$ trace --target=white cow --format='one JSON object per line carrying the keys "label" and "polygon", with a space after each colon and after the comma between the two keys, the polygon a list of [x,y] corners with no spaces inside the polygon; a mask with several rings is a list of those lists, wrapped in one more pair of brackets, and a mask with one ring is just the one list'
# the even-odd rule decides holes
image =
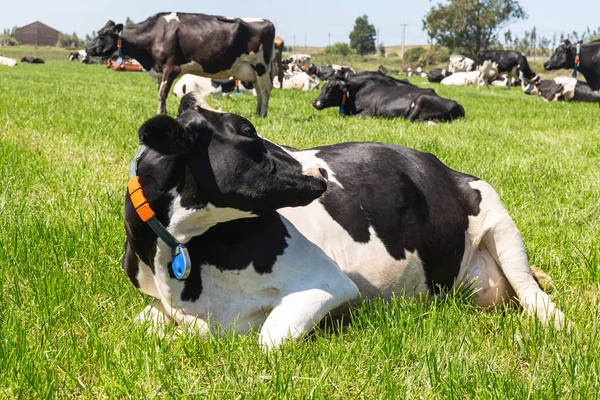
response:
{"label": "white cow", "polygon": [[476,84],[478,79],[479,71],[471,71],[469,72],[456,72],[451,75],[444,78],[440,83],[443,85],[455,85],[462,86]]}
{"label": "white cow", "polygon": [[453,73],[458,72],[467,72],[475,70],[475,63],[472,59],[458,55],[454,55],[450,57],[449,64],[449,68],[448,66],[449,71]]}
{"label": "white cow", "polygon": [[[285,72],[283,80],[283,89],[294,89],[307,91],[308,90],[318,89],[319,85],[319,82],[305,72],[301,71],[296,71],[292,72]],[[274,77],[273,82],[274,88],[281,88],[277,77]]]}
{"label": "white cow", "polygon": [[14,59],[6,57],[0,55],[0,65],[7,66],[13,66],[17,65],[17,61]]}

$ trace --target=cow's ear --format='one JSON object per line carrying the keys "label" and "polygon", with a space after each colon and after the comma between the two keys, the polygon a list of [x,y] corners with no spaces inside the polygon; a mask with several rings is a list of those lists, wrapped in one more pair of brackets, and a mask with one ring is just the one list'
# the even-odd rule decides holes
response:
{"label": "cow's ear", "polygon": [[123,28],[123,24],[118,24],[114,26],[113,31],[114,34],[118,34],[122,32]]}
{"label": "cow's ear", "polygon": [[139,129],[138,134],[140,142],[164,154],[183,154],[191,148],[194,141],[194,135],[190,135],[182,125],[175,119],[167,115],[157,115],[144,123]]}

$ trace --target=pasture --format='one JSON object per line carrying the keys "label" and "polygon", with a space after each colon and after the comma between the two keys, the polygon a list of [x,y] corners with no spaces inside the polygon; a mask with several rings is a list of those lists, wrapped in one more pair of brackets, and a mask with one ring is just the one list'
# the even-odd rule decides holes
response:
{"label": "pasture", "polygon": [[[571,332],[556,332],[525,316],[519,308],[489,311],[473,307],[460,293],[427,304],[398,298],[391,302],[375,301],[353,310],[347,327],[327,323],[306,340],[263,354],[254,333],[244,336],[228,332],[207,340],[178,335],[174,328],[163,338],[148,334],[143,326],[133,325],[133,319],[150,301],[133,287],[121,268],[124,238],[123,205],[130,162],[137,150],[137,130],[156,110],[156,86],[145,73],[116,73],[102,66],[66,62],[62,61],[0,69],[0,334],[0,398],[247,398],[252,399],[447,398],[596,398],[600,392],[600,338],[598,331],[600,280],[600,112],[596,104],[546,103],[517,89],[434,86],[439,95],[454,99],[465,107],[466,119],[435,126],[399,120],[340,118],[335,108],[317,112],[311,105],[318,92],[273,91],[267,120],[254,116],[254,97],[208,99],[213,107],[240,114],[253,121],[259,134],[278,143],[300,148],[347,141],[383,141],[431,152],[452,168],[483,178],[497,190],[523,236],[531,264],[551,274],[556,287],[551,296],[574,324]],[[175,116],[179,100],[170,94],[167,113]],[[423,78],[411,81],[425,87]]]}

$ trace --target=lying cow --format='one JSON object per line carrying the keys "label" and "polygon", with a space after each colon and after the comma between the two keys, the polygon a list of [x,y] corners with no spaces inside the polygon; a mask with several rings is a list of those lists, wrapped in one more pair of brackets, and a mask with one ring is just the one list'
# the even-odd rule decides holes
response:
{"label": "lying cow", "polygon": [[301,70],[305,71],[310,67],[311,63],[311,55],[307,54],[291,54],[287,59],[288,63],[295,65],[301,68]]}
{"label": "lying cow", "polygon": [[427,74],[428,81],[432,83],[439,83],[445,78],[452,75],[453,73],[447,70],[439,68],[436,69]]}
{"label": "lying cow", "polygon": [[17,61],[14,59],[2,56],[1,54],[0,56],[0,65],[12,67],[17,65]]}
{"label": "lying cow", "polygon": [[449,121],[464,117],[464,108],[455,101],[439,97],[432,89],[424,89],[376,72],[367,71],[355,74],[338,74],[328,81],[312,105],[319,110],[330,107],[339,107],[340,114],[345,115],[376,116],[388,118],[402,117],[412,121]]}
{"label": "lying cow", "polygon": [[134,60],[132,61],[126,61],[122,60],[120,64],[116,61],[112,59],[107,60],[106,68],[110,68],[114,71],[119,72],[139,72],[144,71],[140,63]]}
{"label": "lying cow", "polygon": [[433,155],[395,145],[376,143],[346,143],[300,151],[280,146],[260,137],[251,122],[235,114],[212,112],[195,107],[188,95],[182,101],[183,111],[177,119],[161,114],[144,123],[138,133],[143,147],[134,160],[125,206],[126,251],[122,267],[136,288],[155,299],[137,318],[159,329],[170,320],[206,336],[215,328],[246,330],[260,327],[260,341],[266,349],[303,336],[330,313],[335,316],[364,299],[404,296],[424,299],[462,285],[478,287],[472,299],[481,307],[501,306],[516,297],[526,312],[559,329],[564,326],[564,316],[533,278],[521,236],[494,189],[481,179],[449,169]]}
{"label": "lying cow", "polygon": [[518,78],[514,79],[510,79],[506,74],[502,74],[502,75],[495,76],[493,79],[489,80],[489,84],[493,86],[501,87],[505,87],[509,85],[509,82],[513,86],[522,86],[522,81]]}
{"label": "lying cow", "polygon": [[273,84],[274,88],[289,89],[294,89],[306,91],[309,90],[318,89],[320,83],[318,82],[304,71],[296,71],[294,72],[285,72],[283,80],[283,86],[280,86],[278,78],[274,77]]}
{"label": "lying cow", "polygon": [[535,75],[528,64],[527,58],[521,53],[517,51],[501,50],[492,50],[488,51],[479,51],[477,55],[477,66],[480,73],[480,79],[478,82],[478,89],[481,81],[489,88],[488,78],[494,78],[487,73],[493,69],[497,75],[502,74],[507,75],[508,79],[507,87],[509,90],[512,85],[511,79],[515,78],[519,78],[524,84],[528,84],[530,80],[534,79]]}
{"label": "lying cow", "polygon": [[26,57],[26,56],[21,58],[21,62],[25,63],[36,64],[45,64],[45,62],[43,59],[36,57]]}
{"label": "lying cow", "polygon": [[479,77],[479,71],[472,71],[470,72],[457,72],[450,75],[442,79],[440,82],[443,85],[454,85],[459,86],[472,85],[477,84]]}
{"label": "lying cow", "polygon": [[271,22],[263,19],[237,19],[201,14],[179,13],[157,13],[143,22],[125,26],[109,21],[99,30],[97,35],[86,50],[89,56],[104,56],[111,55],[118,50],[120,56],[128,55],[140,62],[145,71],[149,71],[160,84],[158,91],[158,104],[157,113],[165,113],[167,96],[175,79],[179,76],[188,73],[220,79],[232,76],[236,79],[255,83],[257,91],[257,114],[266,118],[270,93],[272,87],[271,70],[274,48],[275,28]]}
{"label": "lying cow", "polygon": [[408,68],[406,71],[406,75],[409,77],[413,76],[422,77],[424,78],[427,77],[427,74],[423,71],[421,67],[417,67],[416,69]]}
{"label": "lying cow", "polygon": [[78,50],[80,51],[72,52],[70,53],[69,58],[69,62],[71,62],[74,60],[78,60],[82,63],[83,63],[87,56],[87,54],[86,50]]}
{"label": "lying cow", "polygon": [[316,77],[321,80],[326,81],[333,77],[337,72],[348,72],[355,73],[356,71],[349,67],[335,64],[331,64],[324,66],[317,66],[313,64],[305,71],[311,76]]}
{"label": "lying cow", "polygon": [[380,65],[377,70],[379,73],[387,75],[388,74],[394,74],[398,75],[402,72],[398,70],[393,70],[385,67],[382,65]]}
{"label": "lying cow", "polygon": [[451,73],[460,72],[469,72],[475,70],[475,61],[469,58],[457,55],[450,56],[448,69]]}
{"label": "lying cow", "polygon": [[235,93],[244,93],[256,96],[256,91],[251,83],[247,82],[239,82],[232,78],[221,80],[217,80],[190,74],[184,74],[174,86],[173,92],[178,98],[183,98],[185,94],[192,92],[196,92],[203,98],[209,95],[216,96],[228,96]]}
{"label": "lying cow", "polygon": [[584,44],[579,43],[574,45],[568,40],[564,40],[548,61],[544,63],[545,70],[570,69],[581,72],[592,90],[600,92],[600,40],[596,40],[590,43]]}
{"label": "lying cow", "polygon": [[557,77],[551,80],[538,80],[533,81],[527,86],[523,88],[525,94],[537,94],[545,100],[550,101],[568,101],[583,102],[600,103],[600,97],[597,93],[593,91],[587,83],[579,81],[575,78],[569,77]]}

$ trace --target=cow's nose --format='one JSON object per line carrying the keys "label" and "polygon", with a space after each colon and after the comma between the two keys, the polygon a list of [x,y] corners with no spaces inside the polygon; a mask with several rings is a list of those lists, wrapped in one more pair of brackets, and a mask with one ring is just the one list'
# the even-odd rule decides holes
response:
{"label": "cow's nose", "polygon": [[324,178],[326,180],[328,179],[328,175],[327,171],[323,168],[317,165],[314,165],[306,170],[305,174],[308,175]]}
{"label": "cow's nose", "polygon": [[321,107],[321,103],[320,100],[317,100],[313,101],[313,106],[318,109],[319,108]]}

